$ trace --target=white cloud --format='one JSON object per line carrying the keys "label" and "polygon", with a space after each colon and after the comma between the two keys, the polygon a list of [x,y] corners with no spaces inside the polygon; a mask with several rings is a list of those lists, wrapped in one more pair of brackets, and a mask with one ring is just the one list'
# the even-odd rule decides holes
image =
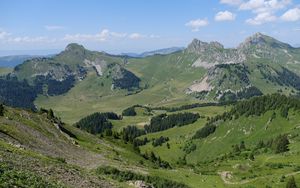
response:
{"label": "white cloud", "polygon": [[8,36],[11,35],[11,34],[7,32],[0,29],[0,39],[4,39]]}
{"label": "white cloud", "polygon": [[147,37],[146,36],[139,33],[133,33],[129,35],[130,40],[131,39],[136,39],[134,40],[139,39]]}
{"label": "white cloud", "polygon": [[228,11],[221,11],[217,13],[215,17],[215,20],[218,21],[231,21],[235,20],[236,16],[236,15]]}
{"label": "white cloud", "polygon": [[274,12],[278,10],[286,8],[291,2],[291,0],[249,0],[249,1],[242,3],[239,8],[241,10],[250,10],[254,12],[255,13],[272,12]]}
{"label": "white cloud", "polygon": [[107,29],[104,29],[99,32],[100,33],[92,34],[66,34],[63,39],[63,40],[68,41],[76,41],[80,42],[85,41],[98,41],[102,42],[107,40],[110,38],[123,38],[127,36],[127,34],[126,33],[122,33],[112,32]]}
{"label": "white cloud", "polygon": [[208,25],[209,23],[207,19],[195,19],[197,20],[192,20],[186,23],[185,25],[191,28],[193,32],[199,31],[200,28]]}
{"label": "white cloud", "polygon": [[253,18],[251,18],[247,20],[246,19],[246,23],[250,24],[251,25],[260,25],[268,22],[272,22],[276,20],[278,18],[271,13],[267,12],[265,12],[257,14],[257,16]]}
{"label": "white cloud", "polygon": [[8,42],[17,43],[51,43],[56,42],[56,39],[54,38],[49,38],[45,36],[32,37],[26,36],[22,36],[24,37],[12,37],[7,39]]}
{"label": "white cloud", "polygon": [[[270,22],[274,22],[274,21],[278,20],[278,17],[276,16],[278,11],[287,8],[291,3],[292,5],[292,0],[220,0],[220,3],[232,5],[243,11],[249,11],[255,14],[255,16],[246,20],[246,23],[253,25],[259,25]],[[291,12],[283,18],[282,19],[288,20],[299,19],[296,15],[298,14],[294,9],[294,12]],[[217,20],[217,16],[216,14],[215,20]]]}
{"label": "white cloud", "polygon": [[65,27],[57,25],[45,25],[44,28],[49,31],[53,31],[65,29]]}
{"label": "white cloud", "polygon": [[220,3],[223,4],[233,5],[237,5],[241,4],[241,0],[220,0]]}
{"label": "white cloud", "polygon": [[281,20],[286,21],[296,21],[300,20],[300,8],[294,8],[292,9],[291,9],[287,11],[281,16]]}

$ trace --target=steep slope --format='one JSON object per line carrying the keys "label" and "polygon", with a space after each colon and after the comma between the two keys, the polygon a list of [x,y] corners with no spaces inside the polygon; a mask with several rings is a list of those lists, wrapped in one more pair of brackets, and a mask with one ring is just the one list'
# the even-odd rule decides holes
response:
{"label": "steep slope", "polygon": [[201,79],[189,87],[188,93],[197,93],[202,97],[220,99],[224,95],[228,95],[228,92],[236,98],[239,92],[244,92],[248,96],[254,96],[246,89],[252,87],[257,88],[254,90],[261,91],[256,93],[273,93],[279,91],[286,93],[295,92],[292,90],[298,90],[299,78],[299,68],[297,65],[299,62],[299,49],[291,47],[290,45],[279,41],[273,38],[259,33],[257,33],[248,38],[235,49],[224,49],[222,45],[214,42],[210,43],[207,43],[195,40],[191,43],[187,49],[188,53],[198,54],[199,58],[192,65],[196,67],[204,67],[208,70],[206,75]]}

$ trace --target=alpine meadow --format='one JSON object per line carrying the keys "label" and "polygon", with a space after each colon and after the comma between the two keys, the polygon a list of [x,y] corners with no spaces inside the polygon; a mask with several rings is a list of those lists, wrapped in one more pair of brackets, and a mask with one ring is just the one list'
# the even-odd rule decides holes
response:
{"label": "alpine meadow", "polygon": [[296,0],[244,0],[186,1],[94,0],[82,1],[60,0],[46,1],[30,0],[2,0],[0,7],[0,187],[42,188],[46,187],[77,188],[211,188],[295,188],[300,187],[300,16],[300,3]]}

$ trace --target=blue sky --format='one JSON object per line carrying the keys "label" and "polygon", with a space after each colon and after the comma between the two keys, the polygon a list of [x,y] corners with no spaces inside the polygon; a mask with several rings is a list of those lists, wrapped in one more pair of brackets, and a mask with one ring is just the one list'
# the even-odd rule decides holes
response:
{"label": "blue sky", "polygon": [[75,42],[82,44],[89,49],[110,52],[108,53],[138,52],[174,46],[187,46],[194,37],[204,41],[219,41],[227,47],[235,47],[247,37],[256,32],[261,32],[293,45],[300,45],[300,0],[211,0],[207,1],[201,0],[0,0],[0,51],[18,51],[22,52],[40,50],[46,52],[53,50],[63,50],[68,43]]}

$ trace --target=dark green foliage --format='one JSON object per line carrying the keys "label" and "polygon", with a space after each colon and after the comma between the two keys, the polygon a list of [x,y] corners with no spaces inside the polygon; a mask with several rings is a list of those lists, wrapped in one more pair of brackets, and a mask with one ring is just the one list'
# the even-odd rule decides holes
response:
{"label": "dark green foliage", "polygon": [[139,88],[139,84],[141,80],[136,75],[129,71],[123,68],[122,67],[121,72],[123,76],[120,78],[114,79],[113,82],[114,86],[121,89],[125,89],[130,90],[137,89]]}
{"label": "dark green foliage", "polygon": [[81,119],[80,121],[75,124],[76,127],[86,131],[92,134],[97,134],[102,133],[107,129],[112,129],[112,125],[111,122],[108,121],[107,114],[103,113],[96,112],[96,113],[90,115],[86,117]]}
{"label": "dark green foliage", "polygon": [[51,120],[52,119],[55,117],[54,114],[53,110],[52,109],[48,109],[50,110],[47,112],[47,118]]}
{"label": "dark green foliage", "polygon": [[288,151],[289,149],[288,150],[289,141],[286,135],[279,135],[273,142],[274,150],[275,148],[275,153],[282,153]]}
{"label": "dark green foliage", "polygon": [[[286,68],[282,67],[281,66],[282,71],[279,71],[272,68],[268,65],[258,65],[258,67],[260,71],[264,78],[273,83],[275,83],[281,86],[289,86],[293,87],[298,90],[300,90],[300,77],[295,73]],[[275,75],[271,72],[276,72],[276,75]]]}
{"label": "dark green foliage", "polygon": [[289,141],[286,135],[280,135],[275,138],[276,139],[271,139],[266,142],[260,141],[259,142],[256,147],[255,149],[257,150],[258,149],[267,148],[271,149],[276,153],[282,153],[290,150],[288,149]]}
{"label": "dark green foliage", "polygon": [[2,104],[0,104],[0,116],[4,116],[4,105]]}
{"label": "dark green foliage", "polygon": [[146,145],[149,141],[147,137],[145,137],[145,138],[141,140],[142,139],[135,139],[133,140],[133,144],[134,148],[136,148],[140,146]]}
{"label": "dark green foliage", "polygon": [[239,145],[240,150],[245,150],[246,149],[245,142],[243,141],[241,141],[240,146]]}
{"label": "dark green foliage", "polygon": [[234,93],[230,91],[225,92],[221,97],[220,100],[220,102],[232,101],[236,101],[242,99],[248,99],[255,96],[260,96],[264,94],[257,88],[253,86],[252,86],[244,89],[243,90],[236,93]]}
{"label": "dark green foliage", "polygon": [[5,77],[7,78],[0,78],[0,101],[4,103],[6,105],[14,107],[18,107],[31,109],[35,109],[33,102],[37,96],[37,93],[34,87],[30,86],[25,80],[23,81],[19,81],[15,78],[13,78],[9,76]]}
{"label": "dark green foliage", "polygon": [[139,180],[144,181],[149,184],[150,184],[156,188],[187,188],[188,186],[184,184],[176,182],[171,180],[165,179],[161,177],[155,176],[148,176],[135,173],[131,171],[122,171],[116,168],[105,166],[106,167],[101,167],[97,168],[97,174],[103,175],[107,175],[113,177],[111,178],[122,182],[125,181],[130,181]]}
{"label": "dark green foliage", "polygon": [[185,144],[183,148],[183,151],[187,154],[188,154],[196,150],[197,147],[196,144],[192,143],[193,142],[189,142]]}
{"label": "dark green foliage", "polygon": [[289,107],[285,105],[285,106],[282,107],[280,111],[281,116],[285,118],[289,117],[288,116]]}
{"label": "dark green foliage", "polygon": [[153,163],[162,168],[168,169],[172,169],[171,168],[170,164],[166,161],[161,160],[161,158],[160,157],[155,155],[153,151],[151,151],[150,154],[146,152],[147,153],[141,155],[147,160],[149,160]]}
{"label": "dark green foliage", "polygon": [[102,112],[104,113],[100,113],[108,119],[115,120],[121,120],[121,117],[116,114],[117,113],[111,112]]}
{"label": "dark green foliage", "polygon": [[137,128],[136,126],[128,126],[124,128],[122,132],[122,137],[125,142],[133,142],[134,139],[140,136],[145,134],[145,131]]}
{"label": "dark green foliage", "polygon": [[184,112],[186,113],[170,114],[172,115],[163,114],[153,117],[150,122],[150,125],[146,125],[145,128],[146,132],[155,132],[162,131],[167,129],[172,128],[176,126],[182,126],[193,123],[200,117],[199,114],[190,113]]}
{"label": "dark green foliage", "polygon": [[69,76],[64,79],[65,80],[59,81],[57,80],[48,75],[47,76],[39,75],[38,77],[37,75],[34,81],[34,84],[38,93],[43,94],[43,88],[46,84],[48,89],[47,92],[47,94],[51,96],[59,95],[68,92],[74,85],[75,81],[75,77],[73,76]]}
{"label": "dark green foliage", "polygon": [[211,134],[215,132],[216,128],[217,127],[213,124],[208,124],[206,125],[201,129],[197,131],[193,137],[193,139],[198,139],[205,138]]}
{"label": "dark green foliage", "polygon": [[278,94],[271,94],[273,95],[268,95],[257,97],[252,98],[248,100],[238,102],[232,109],[229,113],[229,116],[233,116],[237,115],[240,116],[244,115],[246,116],[255,115],[259,116],[270,110],[274,110],[284,108],[286,112],[290,109],[300,110],[300,101],[297,99]]}
{"label": "dark green foliage", "polygon": [[64,187],[64,186],[60,184],[55,182],[51,182],[40,176],[31,172],[22,170],[17,170],[12,167],[8,166],[9,165],[0,164],[0,187],[6,188],[13,187],[35,187],[40,188],[44,187],[51,188]]}
{"label": "dark green foliage", "polygon": [[254,154],[252,153],[250,153],[249,158],[252,162],[253,161],[255,160]]}
{"label": "dark green foliage", "polygon": [[128,108],[124,110],[123,109],[122,115],[125,116],[136,116],[135,107],[136,106],[133,106]]}
{"label": "dark green foliage", "polygon": [[282,67],[282,72],[277,72],[278,76],[278,81],[279,79],[281,83],[285,85],[294,87],[295,89],[300,90],[300,77],[295,73],[291,71],[286,68]]}
{"label": "dark green foliage", "polygon": [[297,188],[297,186],[295,180],[293,176],[291,176],[288,180],[286,186],[286,188]]}
{"label": "dark green foliage", "polygon": [[161,146],[162,146],[162,144],[169,141],[169,139],[170,138],[161,136],[158,138],[153,140],[152,144],[154,147]]}

